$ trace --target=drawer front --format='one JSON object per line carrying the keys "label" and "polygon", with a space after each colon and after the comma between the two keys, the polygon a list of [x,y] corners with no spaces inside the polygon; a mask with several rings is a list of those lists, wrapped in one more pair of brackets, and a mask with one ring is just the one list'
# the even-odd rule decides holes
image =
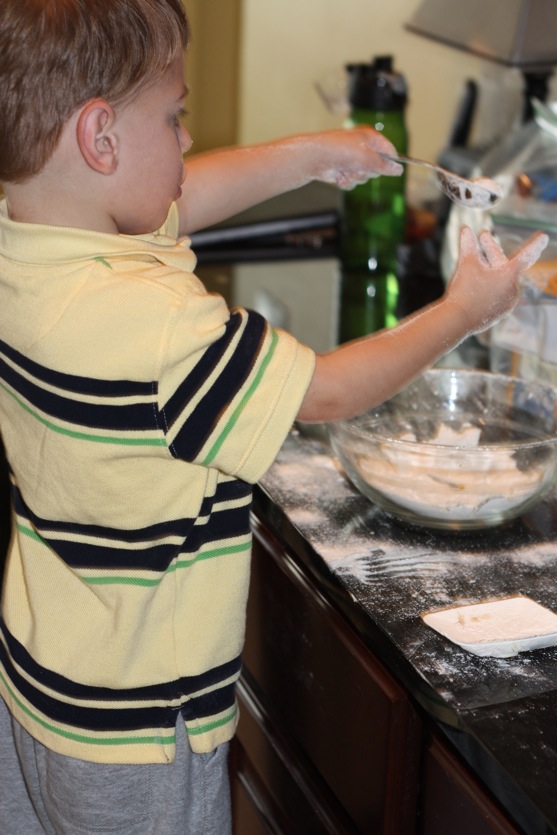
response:
{"label": "drawer front", "polygon": [[271,535],[256,524],[246,646],[244,655],[245,675],[271,724],[300,752],[300,761],[332,794],[353,825],[355,832],[392,833],[396,835],[415,831],[417,803],[420,732],[419,720],[403,690],[361,641],[303,570]]}
{"label": "drawer front", "polygon": [[520,833],[500,810],[465,764],[438,738],[434,737],[427,744],[424,756],[420,835],[470,835],[520,835]]}
{"label": "drawer front", "polygon": [[293,750],[288,740],[282,739],[276,728],[272,726],[244,682],[239,689],[241,718],[238,732],[231,749],[231,760],[233,773],[232,792],[234,819],[234,832],[238,835],[259,835],[260,831],[276,833],[282,835],[357,835],[357,831],[339,808],[325,785],[317,786],[311,764],[305,764],[303,755]]}

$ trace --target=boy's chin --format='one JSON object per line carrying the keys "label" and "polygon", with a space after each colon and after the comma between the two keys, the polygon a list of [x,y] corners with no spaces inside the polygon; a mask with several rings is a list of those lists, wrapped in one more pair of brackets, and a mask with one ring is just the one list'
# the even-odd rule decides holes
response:
{"label": "boy's chin", "polygon": [[128,235],[146,235],[155,233],[159,231],[166,221],[170,210],[170,205],[167,211],[159,217],[153,216],[148,219],[141,219],[137,218],[132,221],[118,224],[118,233]]}

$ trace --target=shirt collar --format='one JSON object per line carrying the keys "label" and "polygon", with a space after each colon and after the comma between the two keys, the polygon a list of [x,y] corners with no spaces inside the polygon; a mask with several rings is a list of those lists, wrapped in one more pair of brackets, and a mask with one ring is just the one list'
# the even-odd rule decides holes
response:
{"label": "shirt collar", "polygon": [[190,238],[177,239],[172,233],[178,229],[178,209],[173,203],[165,225],[158,232],[135,236],[105,233],[71,227],[62,227],[12,221],[8,215],[6,199],[0,201],[0,257],[21,263],[49,265],[73,263],[102,258],[127,257],[133,258],[147,256],[165,265],[192,272],[196,264],[196,258],[190,247]]}

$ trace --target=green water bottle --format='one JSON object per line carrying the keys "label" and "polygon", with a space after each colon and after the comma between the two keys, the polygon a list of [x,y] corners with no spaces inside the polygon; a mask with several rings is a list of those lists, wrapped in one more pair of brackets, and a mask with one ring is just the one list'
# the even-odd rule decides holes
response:
{"label": "green water bottle", "polygon": [[[397,277],[397,251],[404,238],[406,210],[404,174],[400,177],[381,176],[344,193],[341,223],[341,269],[339,339],[341,343],[397,323],[396,311],[399,289]],[[399,153],[408,153],[408,139],[405,121],[405,107],[407,100],[407,86],[404,77],[393,70],[393,58],[382,55],[369,64],[352,64],[348,66],[351,121],[354,125],[366,124],[383,133],[393,144]]]}

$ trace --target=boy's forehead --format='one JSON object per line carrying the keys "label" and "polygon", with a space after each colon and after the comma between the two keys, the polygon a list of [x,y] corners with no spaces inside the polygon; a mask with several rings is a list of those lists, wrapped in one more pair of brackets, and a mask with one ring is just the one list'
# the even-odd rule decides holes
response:
{"label": "boy's forehead", "polygon": [[165,95],[171,96],[178,100],[184,99],[189,93],[189,88],[184,78],[183,65],[179,62],[175,62],[164,74],[153,79],[153,83],[146,86],[145,91],[148,95],[150,89],[154,88],[160,91],[165,91]]}
{"label": "boy's forehead", "polygon": [[189,88],[185,78],[185,69],[183,57],[182,55],[173,62],[169,68],[169,75],[176,87],[180,98],[187,96],[189,92]]}

